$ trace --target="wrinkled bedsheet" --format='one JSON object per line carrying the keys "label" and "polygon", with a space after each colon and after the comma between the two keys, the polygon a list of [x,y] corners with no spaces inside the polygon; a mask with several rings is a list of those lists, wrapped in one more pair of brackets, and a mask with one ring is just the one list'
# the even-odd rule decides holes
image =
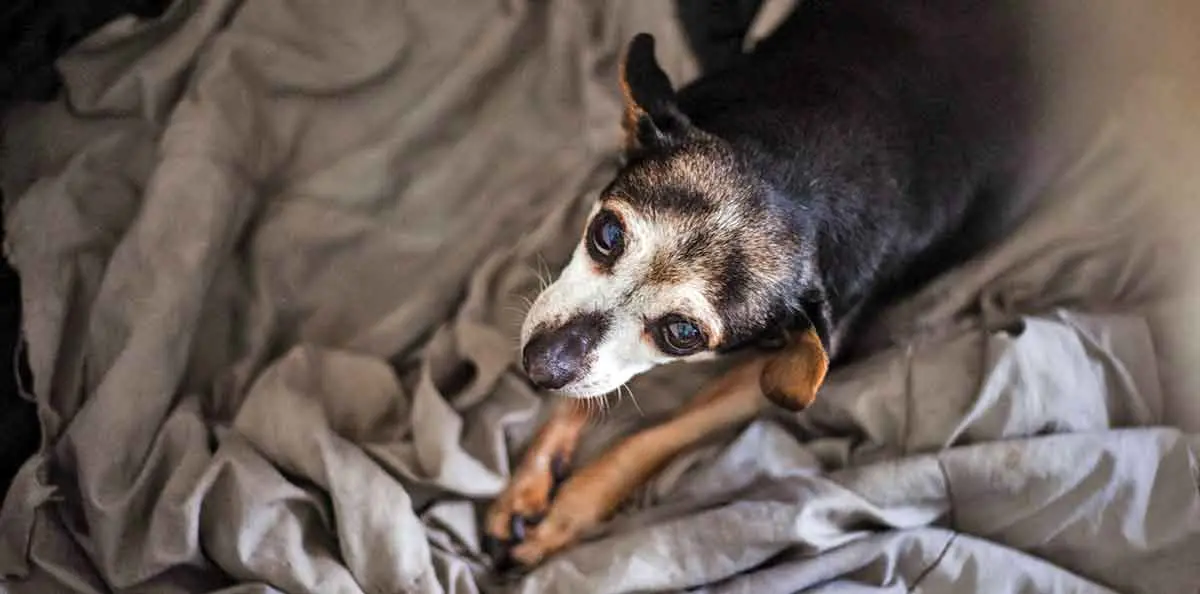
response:
{"label": "wrinkled bedsheet", "polygon": [[[700,71],[673,3],[557,1],[181,0],[157,21],[119,20],[79,45],[59,63],[69,90],[57,104],[17,107],[6,120],[2,158],[9,254],[24,279],[25,334],[45,443],[21,472],[0,513],[0,571],[10,592],[389,592],[897,592],[1194,592],[1200,590],[1200,404],[1188,305],[1174,229],[1200,186],[1163,173],[1193,174],[1185,145],[1155,138],[1190,125],[1187,82],[1171,78],[1171,65],[1193,64],[1195,10],[1166,1],[1154,9],[1054,0],[1039,2],[1031,25],[1045,55],[1045,124],[1018,192],[1034,206],[1029,218],[1002,244],[892,309],[876,330],[883,337],[878,354],[833,372],[817,406],[799,415],[777,412],[679,457],[602,530],[526,575],[495,578],[480,551],[479,513],[502,486],[546,406],[513,365],[523,302],[568,255],[591,200],[617,166],[619,101],[615,69],[622,45],[638,30],[655,32],[663,65],[680,82]],[[642,377],[587,438],[585,458],[617,436],[661,418],[720,368],[715,364],[667,367]],[[1140,51],[1129,31],[1156,31]],[[777,15],[787,2],[768,2],[764,14]]]}

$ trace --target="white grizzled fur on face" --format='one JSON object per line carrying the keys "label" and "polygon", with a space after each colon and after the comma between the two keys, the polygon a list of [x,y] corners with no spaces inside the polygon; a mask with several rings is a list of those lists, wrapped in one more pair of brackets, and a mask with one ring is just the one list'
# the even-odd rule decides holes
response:
{"label": "white grizzled fur on face", "polygon": [[[722,247],[737,243],[748,255],[746,264],[764,289],[778,284],[784,258],[771,256],[779,250],[749,219],[750,209],[742,197],[711,196],[714,188],[730,189],[729,172],[712,162],[687,154],[641,167],[636,185],[667,191],[674,188],[697,192],[705,189],[710,210],[700,217],[672,211],[649,211],[622,194],[621,183],[614,184],[614,194],[599,202],[589,216],[589,222],[604,206],[620,215],[625,227],[625,250],[609,271],[602,270],[588,254],[586,230],[571,259],[555,281],[538,296],[527,315],[522,328],[522,349],[537,329],[559,327],[576,316],[600,311],[610,316],[606,333],[592,351],[590,367],[576,380],[559,391],[580,398],[599,396],[615,390],[635,376],[665,362],[711,358],[713,349],[725,341],[730,311],[717,311],[723,289],[719,271],[712,263],[720,259]],[[700,323],[710,348],[686,357],[671,356],[660,351],[645,322],[676,313]],[[680,260],[681,241],[698,231],[713,239],[710,256],[686,262]],[[745,318],[748,312],[766,309],[765,299],[769,291],[754,291],[749,302],[730,305],[739,310],[737,317]]]}
{"label": "white grizzled fur on face", "polygon": [[[655,366],[676,359],[659,351],[646,329],[645,320],[672,313],[684,313],[702,324],[711,340],[721,334],[721,320],[706,297],[707,287],[697,279],[689,279],[666,287],[645,282],[655,253],[670,242],[669,231],[644,219],[626,205],[610,201],[608,206],[622,215],[626,228],[625,250],[610,272],[601,272],[585,248],[586,236],[577,246],[570,261],[556,280],[539,295],[525,318],[522,330],[522,345],[526,344],[535,327],[561,325],[574,316],[592,311],[608,312],[610,316],[607,332],[593,351],[592,364],[579,380],[562,388],[563,392],[576,397],[599,396],[615,390],[634,376]],[[588,218],[600,211],[599,203]],[[692,358],[704,357],[704,351]]]}

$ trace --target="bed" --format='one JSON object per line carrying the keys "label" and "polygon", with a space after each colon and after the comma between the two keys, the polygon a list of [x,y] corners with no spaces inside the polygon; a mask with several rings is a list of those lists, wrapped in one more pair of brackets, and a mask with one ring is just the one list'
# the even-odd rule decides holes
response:
{"label": "bed", "polygon": [[[156,18],[119,18],[77,45],[57,63],[66,89],[54,103],[17,105],[6,117],[0,158],[8,255],[23,279],[24,332],[43,442],[16,477],[0,512],[0,573],[9,592],[433,593],[522,592],[1162,592],[1200,592],[1200,400],[1186,327],[1191,310],[1179,228],[1195,193],[1186,146],[1158,138],[1185,127],[1195,87],[1171,70],[1199,55],[1188,31],[1198,12],[1184,2],[1162,2],[1154,10],[1056,0],[1030,2],[1031,38],[1044,52],[1045,120],[1017,192],[1035,206],[1029,218],[1004,242],[891,308],[879,325],[880,351],[832,373],[815,407],[801,414],[777,412],[679,457],[588,540],[523,575],[495,575],[480,547],[480,517],[548,407],[519,375],[514,344],[524,301],[570,253],[591,200],[617,166],[620,103],[615,70],[620,48],[638,30],[656,34],[661,62],[676,80],[690,79],[770,29],[789,2],[738,3],[736,23],[670,2],[292,0],[177,2]],[[640,378],[584,443],[584,459],[616,437],[663,417],[721,367],[707,364],[665,368]],[[1131,31],[1163,31],[1134,45]]]}

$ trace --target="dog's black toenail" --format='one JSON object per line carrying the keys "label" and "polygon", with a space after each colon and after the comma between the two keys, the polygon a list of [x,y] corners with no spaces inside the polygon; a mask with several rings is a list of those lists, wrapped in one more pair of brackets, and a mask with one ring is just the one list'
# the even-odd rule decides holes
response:
{"label": "dog's black toenail", "polygon": [[489,534],[484,534],[481,544],[483,552],[495,562],[499,562],[502,559],[507,556],[508,548],[503,541]]}
{"label": "dog's black toenail", "polygon": [[513,559],[506,549],[502,554],[493,558],[493,571],[496,573],[506,573],[518,566],[514,559]]}
{"label": "dog's black toenail", "polygon": [[511,542],[520,542],[524,540],[526,531],[524,517],[517,515],[513,515],[510,520],[510,538]]}
{"label": "dog's black toenail", "polygon": [[568,477],[569,471],[567,467],[566,460],[561,456],[555,456],[551,461],[551,474],[555,485],[564,481]]}

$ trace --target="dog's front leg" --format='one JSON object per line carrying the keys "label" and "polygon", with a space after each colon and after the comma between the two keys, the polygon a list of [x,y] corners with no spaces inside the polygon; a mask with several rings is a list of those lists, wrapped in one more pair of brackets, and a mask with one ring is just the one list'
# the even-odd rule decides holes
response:
{"label": "dog's front leg", "polygon": [[532,525],[542,518],[550,504],[557,484],[563,480],[569,463],[588,420],[588,414],[581,401],[562,399],[555,402],[550,417],[540,429],[527,449],[517,470],[506,488],[490,507],[487,513],[485,528],[488,537],[492,539],[491,548],[524,538],[527,523]]}
{"label": "dog's front leg", "polygon": [[707,387],[671,420],[633,435],[609,449],[601,457],[572,474],[557,492],[543,520],[525,534],[525,538],[511,550],[512,560],[527,566],[572,543],[585,531],[607,518],[635,489],[642,485],[676,455],[715,432],[748,422],[769,403],[760,389],[760,376],[766,361],[756,360],[735,368]]}

